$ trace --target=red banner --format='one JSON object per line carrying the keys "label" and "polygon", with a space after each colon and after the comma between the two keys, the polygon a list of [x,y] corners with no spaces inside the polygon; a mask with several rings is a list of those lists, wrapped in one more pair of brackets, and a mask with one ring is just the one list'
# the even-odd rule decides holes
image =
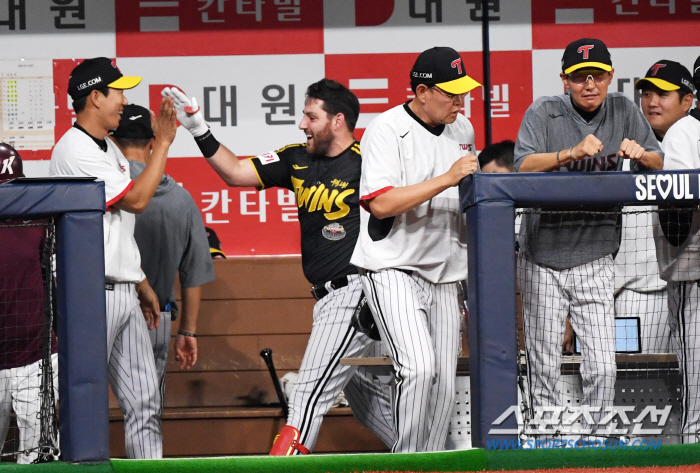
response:
{"label": "red banner", "polygon": [[265,255],[283,255],[300,254],[300,232],[294,193],[285,189],[273,188],[259,192],[252,188],[229,188],[203,158],[172,158],[167,161],[166,172],[190,193],[199,207],[206,226],[214,229],[222,244],[222,249],[226,255],[258,256]]}
{"label": "red banner", "polygon": [[571,41],[585,37],[601,39],[610,48],[638,47],[697,46],[700,42],[700,0],[611,0],[592,2],[582,2],[578,0],[539,0],[532,3],[532,33],[534,49],[564,49]]}
{"label": "red banner", "polygon": [[138,0],[124,0],[115,3],[117,56],[122,57],[197,56],[284,54],[323,53],[323,0],[237,0],[233,1],[213,0],[206,1],[154,2]]}

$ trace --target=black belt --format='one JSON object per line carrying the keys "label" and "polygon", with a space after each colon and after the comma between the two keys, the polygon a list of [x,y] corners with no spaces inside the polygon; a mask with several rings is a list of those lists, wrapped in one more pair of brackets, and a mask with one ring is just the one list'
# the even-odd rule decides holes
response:
{"label": "black belt", "polygon": [[326,283],[312,286],[311,291],[312,294],[317,301],[328,295],[330,291],[326,287],[326,285],[330,285],[332,291],[338,289],[348,286],[348,280],[347,276],[343,276]]}

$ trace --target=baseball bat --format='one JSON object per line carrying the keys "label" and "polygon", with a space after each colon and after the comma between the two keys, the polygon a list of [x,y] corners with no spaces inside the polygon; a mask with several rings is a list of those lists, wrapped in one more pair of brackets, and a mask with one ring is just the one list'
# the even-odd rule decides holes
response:
{"label": "baseball bat", "polygon": [[272,349],[266,348],[260,352],[260,356],[264,359],[270,373],[272,380],[274,386],[280,402],[285,420],[288,416],[288,405],[276,372],[273,361],[272,356]]}

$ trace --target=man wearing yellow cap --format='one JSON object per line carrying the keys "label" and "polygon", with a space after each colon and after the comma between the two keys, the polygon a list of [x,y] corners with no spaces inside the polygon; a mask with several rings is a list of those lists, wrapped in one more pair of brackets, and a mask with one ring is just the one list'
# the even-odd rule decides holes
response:
{"label": "man wearing yellow cap", "polygon": [[[618,251],[620,238],[619,206],[600,206],[597,213],[533,213],[524,215],[520,229],[517,277],[522,293],[523,318],[532,414],[557,412],[562,406],[561,378],[561,349],[567,317],[576,334],[582,356],[581,369],[583,392],[582,409],[591,409],[580,424],[560,426],[555,413],[543,429],[534,424],[532,434],[549,435],[558,430],[576,434],[605,435],[606,426],[597,425],[606,409],[612,406],[615,394],[616,371],[615,356],[614,269],[613,256]],[[635,104],[622,94],[607,92],[614,73],[611,56],[605,44],[598,39],[584,38],[570,43],[564,51],[560,77],[566,91],[563,95],[539,97],[526,111],[517,138],[515,150],[515,170],[521,172],[564,172],[621,171],[624,161],[629,161],[632,170],[657,170],[663,166],[662,153],[649,124]]]}
{"label": "man wearing yellow cap", "polygon": [[162,439],[160,415],[160,391],[148,329],[159,326],[160,310],[158,299],[141,269],[140,255],[134,236],[135,214],[143,212],[154,194],[163,175],[168,151],[176,132],[176,119],[172,99],[167,98],[162,101],[159,115],[153,126],[155,137],[150,162],[136,179],[131,181],[129,163],[116,144],[106,137],[109,131],[118,128],[123,109],[127,102],[122,90],[133,88],[141,81],[141,77],[124,76],[109,58],[87,59],[74,68],[69,79],[68,89],[78,118],[73,127],[64,134],[53,150],[49,170],[51,176],[92,176],[105,183],[106,211],[103,218],[104,235],[108,370],[109,380],[125,418],[126,451],[129,458],[162,458]]}
{"label": "man wearing yellow cap", "polygon": [[397,437],[391,451],[402,452],[443,450],[454,403],[456,366],[459,343],[460,311],[458,300],[458,282],[467,278],[466,225],[465,215],[460,211],[458,185],[462,178],[477,171],[478,163],[474,150],[474,133],[472,125],[460,112],[467,94],[479,84],[467,75],[464,62],[454,48],[436,47],[420,53],[409,76],[415,98],[380,115],[369,124],[360,144],[363,151],[360,202],[365,210],[361,214],[360,235],[350,262],[359,268],[363,287],[387,352],[395,369],[393,420]]}
{"label": "man wearing yellow cap", "polygon": [[[623,210],[623,232],[619,251],[615,259],[615,279],[616,283],[615,306],[616,317],[639,317],[641,353],[666,353],[672,348],[667,299],[667,283],[660,277],[652,230],[652,206],[632,206]],[[664,136],[671,126],[687,115],[692,105],[694,89],[692,75],[684,65],[674,61],[662,59],[652,64],[644,77],[636,81],[635,88],[641,90],[641,109],[663,149]],[[630,171],[630,160],[623,162],[623,170]],[[666,155],[664,162],[665,168],[668,163]]]}
{"label": "man wearing yellow cap", "polygon": [[[687,206],[677,204],[671,209],[654,214],[658,219],[654,227],[654,234],[661,278],[668,283],[668,294],[669,322],[673,336],[682,380],[681,399],[681,443],[700,443],[700,256],[700,214],[694,202]],[[700,169],[700,110],[696,105],[687,116],[681,118],[668,128],[661,147],[665,153],[664,170],[677,170]],[[696,97],[700,97],[700,56],[694,62],[692,80],[689,88],[695,92]],[[681,89],[681,96],[687,90]]]}

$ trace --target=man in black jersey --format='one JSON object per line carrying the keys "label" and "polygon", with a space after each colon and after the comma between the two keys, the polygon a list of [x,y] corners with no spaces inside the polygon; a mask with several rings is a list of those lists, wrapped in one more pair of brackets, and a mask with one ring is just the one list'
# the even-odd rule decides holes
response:
{"label": "man in black jersey", "polygon": [[360,108],[358,98],[345,87],[333,80],[323,79],[307,88],[303,117],[299,127],[306,134],[306,143],[295,144],[245,160],[239,160],[236,155],[215,139],[205,122],[194,98],[190,99],[175,87],[163,89],[163,95],[173,97],[180,123],[190,131],[207,161],[229,186],[254,187],[260,190],[270,187],[282,187],[295,192],[301,229],[302,261],[304,273],[312,285],[312,293],[317,300],[313,315],[313,327],[294,390],[290,398],[287,425],[283,427],[271,450],[270,455],[291,455],[297,452],[306,453],[314,449],[322,419],[343,389],[356,418],[389,446],[393,443],[393,432],[388,392],[364,369],[340,365],[340,358],[362,356],[372,352],[379,354],[379,344],[351,326],[351,317],[360,300],[362,289],[357,269],[349,263],[359,232],[359,187],[361,164],[360,147],[353,134]]}

